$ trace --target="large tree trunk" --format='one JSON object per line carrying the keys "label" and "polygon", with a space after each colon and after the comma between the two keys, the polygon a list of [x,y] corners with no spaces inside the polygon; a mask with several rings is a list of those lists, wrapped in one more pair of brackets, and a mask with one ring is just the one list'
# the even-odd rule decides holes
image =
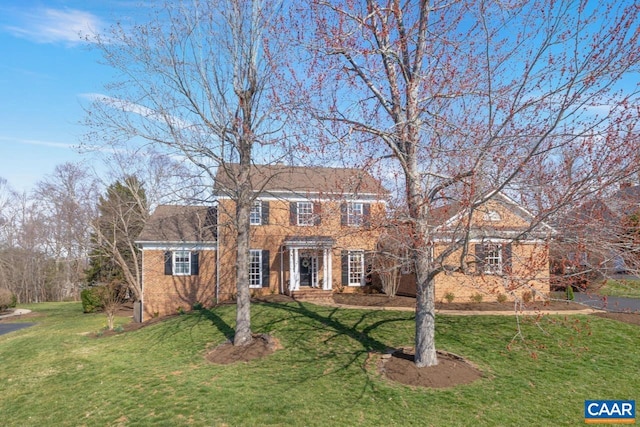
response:
{"label": "large tree trunk", "polygon": [[240,168],[238,180],[239,190],[236,205],[237,251],[236,285],[237,291],[237,301],[236,324],[234,343],[235,347],[249,344],[252,340],[250,312],[249,269],[250,258],[250,215],[252,199],[252,190],[250,180],[250,160],[251,146],[246,140],[242,140],[239,145],[240,159]]}
{"label": "large tree trunk", "polygon": [[434,280],[422,277],[418,274],[417,284],[416,319],[416,325],[415,329],[416,333],[415,346],[415,363],[417,367],[435,366],[438,362],[435,345],[435,285]]}

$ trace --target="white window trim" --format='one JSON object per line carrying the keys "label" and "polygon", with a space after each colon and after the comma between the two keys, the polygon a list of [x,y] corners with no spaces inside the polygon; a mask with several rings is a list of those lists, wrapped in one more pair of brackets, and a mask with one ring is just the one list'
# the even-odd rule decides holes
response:
{"label": "white window trim", "polygon": [[[250,225],[262,225],[262,202],[258,200],[257,200],[253,202],[253,203],[250,214]],[[255,215],[253,215],[257,213],[257,223],[255,220]]]}
{"label": "white window trim", "polygon": [[[347,226],[362,226],[364,223],[364,203],[360,202],[347,202]],[[359,212],[356,212],[356,207],[359,207]]]}
{"label": "white window trim", "polygon": [[[192,257],[191,251],[185,250],[172,251],[172,271],[173,275],[178,276],[187,276],[191,275],[191,255]],[[186,272],[179,272],[177,259],[179,254],[181,255],[186,254],[187,261],[180,262],[180,264],[187,264]],[[181,257],[184,258],[184,256]]]}
{"label": "white window trim", "polygon": [[[262,250],[258,249],[250,249],[249,270],[249,288],[260,288],[263,286],[262,279]],[[258,273],[258,284],[254,284],[252,278],[254,264],[253,260],[255,255],[257,255]]]}
{"label": "white window trim", "polygon": [[[298,201],[296,207],[296,220],[298,226],[314,226],[314,206],[313,202],[309,201]],[[301,205],[306,205],[310,206],[310,212],[305,211],[304,213],[305,217],[305,221],[301,221]],[[306,218],[308,214],[308,219]]]}
{"label": "white window trim", "polygon": [[[348,286],[362,286],[364,282],[365,273],[364,258],[364,250],[350,250],[347,254],[348,276]],[[357,282],[351,282],[352,272],[352,256],[354,256],[357,255],[360,257],[360,280]]]}
{"label": "white window trim", "polygon": [[[484,274],[502,274],[504,265],[503,252],[503,248],[501,244],[497,243],[485,243],[484,246],[484,261],[483,259],[484,267]],[[497,257],[489,257],[489,253],[497,252]],[[490,258],[492,260],[497,260],[497,264],[490,264],[489,262]]]}

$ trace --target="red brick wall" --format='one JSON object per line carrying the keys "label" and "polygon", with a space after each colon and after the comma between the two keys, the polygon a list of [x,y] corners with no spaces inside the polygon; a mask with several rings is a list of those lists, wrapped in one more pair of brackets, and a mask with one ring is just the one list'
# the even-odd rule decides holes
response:
{"label": "red brick wall", "polygon": [[143,256],[143,292],[144,296],[143,305],[143,320],[148,320],[154,317],[177,313],[181,309],[186,311],[191,310],[194,303],[199,302],[206,307],[212,306],[215,302],[215,278],[216,252],[212,250],[199,250],[199,274],[195,276],[180,276],[164,275],[164,250],[145,250]]}

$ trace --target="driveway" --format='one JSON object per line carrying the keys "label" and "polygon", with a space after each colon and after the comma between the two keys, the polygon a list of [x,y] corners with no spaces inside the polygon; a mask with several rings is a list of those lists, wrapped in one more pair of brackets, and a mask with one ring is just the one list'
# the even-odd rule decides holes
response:
{"label": "driveway", "polygon": [[0,323],[0,335],[1,335],[15,331],[35,325],[35,323]]}
{"label": "driveway", "polygon": [[588,294],[576,292],[574,295],[575,302],[581,303],[589,306],[593,308],[614,312],[636,312],[640,313],[640,299],[633,298],[611,297],[604,297],[592,294]]}

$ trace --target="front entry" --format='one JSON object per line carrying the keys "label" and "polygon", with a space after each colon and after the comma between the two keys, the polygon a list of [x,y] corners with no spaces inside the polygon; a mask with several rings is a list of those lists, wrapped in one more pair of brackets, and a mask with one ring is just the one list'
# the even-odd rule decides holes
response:
{"label": "front entry", "polygon": [[300,286],[306,286],[317,287],[317,257],[309,255],[305,255],[299,257],[300,267]]}
{"label": "front entry", "polygon": [[[320,288],[324,290],[332,290],[332,248],[335,242],[331,238],[322,236],[293,236],[287,238],[283,245],[283,249],[288,251],[288,278],[287,283],[289,291],[296,291],[303,287]],[[282,266],[284,272],[285,267],[284,262]],[[282,274],[283,280],[286,279]]]}

